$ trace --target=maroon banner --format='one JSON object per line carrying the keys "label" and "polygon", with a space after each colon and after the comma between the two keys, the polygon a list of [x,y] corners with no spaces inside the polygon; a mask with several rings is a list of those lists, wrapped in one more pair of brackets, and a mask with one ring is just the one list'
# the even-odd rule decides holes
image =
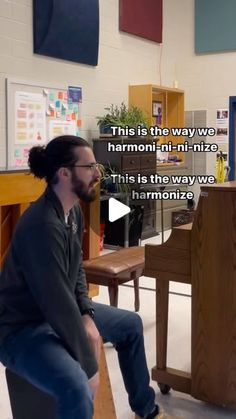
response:
{"label": "maroon banner", "polygon": [[163,0],[119,0],[119,30],[148,39],[154,41],[158,43],[162,43]]}

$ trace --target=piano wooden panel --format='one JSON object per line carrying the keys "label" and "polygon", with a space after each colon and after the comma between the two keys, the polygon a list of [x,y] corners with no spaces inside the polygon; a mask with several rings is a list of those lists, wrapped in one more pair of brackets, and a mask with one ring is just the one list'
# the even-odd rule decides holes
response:
{"label": "piano wooden panel", "polygon": [[[145,275],[156,277],[156,290],[157,342],[156,366],[152,370],[152,378],[158,382],[166,384],[174,389],[188,393],[198,399],[230,407],[236,408],[236,241],[236,182],[229,182],[224,184],[201,187],[201,195],[193,225],[178,229],[174,228],[169,240],[161,246],[145,245]],[[177,281],[178,277],[181,282],[192,283],[192,309],[191,374],[178,370],[168,368],[166,364],[168,317],[168,294],[169,280]],[[186,256],[186,267],[184,267],[184,260]]]}
{"label": "piano wooden panel", "polygon": [[192,270],[192,386],[191,393],[194,397],[222,405],[236,407],[236,192],[234,183],[231,188],[202,188],[203,195],[200,199],[196,221],[193,225],[192,256],[194,263]]}
{"label": "piano wooden panel", "polygon": [[[0,176],[0,267],[1,267],[7,252],[14,229],[20,216],[28,206],[42,194],[45,188],[45,183],[24,172],[17,172],[15,173],[1,173]],[[84,257],[86,259],[98,256],[99,252],[99,227],[100,223],[99,204],[99,199],[96,199],[92,204],[83,204],[82,207],[85,218],[85,224],[87,227],[83,245]],[[94,419],[102,419],[108,414],[109,419],[115,419],[116,417],[113,398],[110,383],[103,346],[102,349],[100,364],[100,384],[98,392],[95,399],[95,410]],[[89,284],[89,295],[92,297],[98,294],[98,285]]]}
{"label": "piano wooden panel", "polygon": [[146,248],[145,258],[148,257],[148,263],[145,264],[145,276],[156,277],[162,280],[190,283],[191,281],[191,256],[189,250],[190,248],[191,232],[192,223],[186,225],[174,228],[170,237],[167,241],[160,246],[154,245],[147,245]]}

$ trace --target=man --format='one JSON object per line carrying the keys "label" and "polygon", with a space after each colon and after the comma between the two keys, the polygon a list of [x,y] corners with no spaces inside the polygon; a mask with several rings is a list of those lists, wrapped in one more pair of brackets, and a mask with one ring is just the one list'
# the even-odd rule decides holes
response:
{"label": "man", "polygon": [[84,139],[73,136],[62,136],[54,139],[45,147],[37,146],[30,149],[29,162],[30,171],[38,178],[45,178],[48,185],[44,194],[25,211],[18,224],[1,273],[0,286],[0,361],[11,370],[26,379],[37,387],[53,396],[56,402],[58,419],[93,419],[93,397],[99,384],[98,367],[100,336],[105,340],[113,343],[117,351],[120,365],[131,408],[139,417],[151,419],[158,416],[159,409],[155,402],[155,392],[149,385],[149,378],[144,349],[142,323],[138,314],[91,302],[87,294],[86,278],[81,265],[82,261],[81,250],[82,246],[83,220],[77,198],[90,202],[95,198],[95,184],[100,180],[100,173],[91,148]]}

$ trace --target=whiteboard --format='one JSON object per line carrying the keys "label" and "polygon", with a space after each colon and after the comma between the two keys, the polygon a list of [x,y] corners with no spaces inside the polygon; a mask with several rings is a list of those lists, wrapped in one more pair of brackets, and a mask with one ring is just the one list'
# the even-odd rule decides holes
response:
{"label": "whiteboard", "polygon": [[30,148],[36,145],[45,145],[52,139],[57,136],[65,134],[80,135],[81,123],[81,115],[82,91],[81,87],[73,86],[64,87],[47,85],[39,82],[32,82],[13,79],[6,79],[6,86],[7,110],[7,133],[6,156],[6,169],[7,171],[28,169],[28,155]]}

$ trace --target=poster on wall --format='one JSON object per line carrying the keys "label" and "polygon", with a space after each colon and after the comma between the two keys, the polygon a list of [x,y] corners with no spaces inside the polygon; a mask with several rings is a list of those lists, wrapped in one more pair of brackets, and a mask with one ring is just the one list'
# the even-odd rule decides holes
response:
{"label": "poster on wall", "polygon": [[156,121],[156,125],[162,125],[162,102],[153,101],[152,106],[152,116],[155,117]]}
{"label": "poster on wall", "polygon": [[75,121],[68,121],[64,120],[51,119],[49,122],[49,138],[53,139],[54,138],[61,135],[76,135],[76,125]]}
{"label": "poster on wall", "polygon": [[216,129],[216,141],[219,143],[228,141],[228,133],[229,117],[228,113],[229,113],[228,109],[219,109],[217,110]]}
{"label": "poster on wall", "polygon": [[22,144],[20,145],[30,144],[32,145],[41,144],[41,145],[46,143],[46,122],[45,105],[46,103],[43,94],[34,93],[19,91],[15,91],[15,144],[17,145]]}

